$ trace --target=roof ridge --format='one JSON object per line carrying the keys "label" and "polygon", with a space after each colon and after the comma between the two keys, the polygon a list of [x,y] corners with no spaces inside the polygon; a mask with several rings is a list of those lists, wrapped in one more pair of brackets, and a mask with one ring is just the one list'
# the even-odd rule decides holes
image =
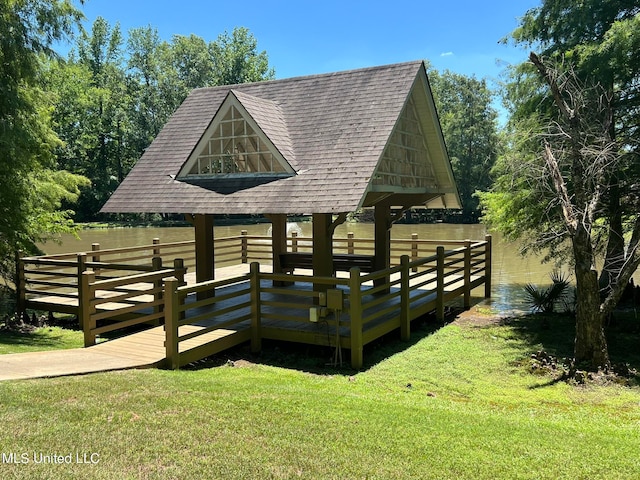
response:
{"label": "roof ridge", "polygon": [[264,80],[253,82],[231,84],[229,85],[219,85],[207,87],[201,87],[193,89],[192,92],[195,91],[219,89],[223,89],[232,90],[258,84],[265,85],[276,83],[294,82],[329,77],[333,77],[358,73],[385,70],[413,65],[419,66],[424,64],[424,60],[413,60],[391,64],[374,66],[331,72],[290,77],[280,79]]}

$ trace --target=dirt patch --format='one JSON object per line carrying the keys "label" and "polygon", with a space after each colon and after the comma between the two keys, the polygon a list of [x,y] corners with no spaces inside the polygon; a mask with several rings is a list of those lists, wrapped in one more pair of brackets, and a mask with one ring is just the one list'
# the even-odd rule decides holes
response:
{"label": "dirt patch", "polygon": [[483,327],[503,324],[511,316],[503,314],[500,314],[480,306],[475,306],[467,310],[463,311],[456,315],[451,324],[468,327]]}

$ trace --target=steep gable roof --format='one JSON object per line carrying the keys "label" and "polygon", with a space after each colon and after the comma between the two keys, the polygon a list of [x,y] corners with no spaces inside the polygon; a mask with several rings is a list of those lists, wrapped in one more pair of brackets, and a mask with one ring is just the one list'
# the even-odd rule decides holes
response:
{"label": "steep gable roof", "polygon": [[[211,213],[226,214],[299,213],[336,213],[353,211],[364,205],[372,204],[376,197],[367,196],[372,190],[371,181],[387,143],[415,85],[427,81],[422,61],[406,63],[327,74],[247,84],[198,89],[191,92],[103,208],[105,212]],[[198,144],[223,102],[231,91],[295,171],[295,175],[276,179],[229,180],[230,184],[223,185],[217,180],[188,183],[175,178]],[[434,130],[439,136],[437,145],[433,145],[435,162],[447,164],[441,168],[451,170],[434,109],[428,122],[435,123]],[[433,193],[433,197],[444,195],[445,191]],[[451,190],[452,185],[446,184],[442,189]]]}

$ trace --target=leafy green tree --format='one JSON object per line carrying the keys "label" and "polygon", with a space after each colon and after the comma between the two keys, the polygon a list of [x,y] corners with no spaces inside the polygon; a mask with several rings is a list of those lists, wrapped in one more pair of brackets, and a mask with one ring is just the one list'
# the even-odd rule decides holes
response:
{"label": "leafy green tree", "polygon": [[497,129],[497,113],[491,104],[493,96],[485,81],[446,71],[441,73],[430,68],[429,75],[443,131],[462,203],[462,218],[464,222],[473,223],[477,222],[480,215],[478,198],[474,195],[477,190],[486,191],[492,184],[490,172],[498,156],[499,140]]}
{"label": "leafy green tree", "polygon": [[226,32],[220,35],[210,47],[214,65],[217,85],[227,85],[273,79],[275,75],[274,69],[269,68],[267,51],[257,52],[257,39],[244,27],[236,27],[230,35]]}
{"label": "leafy green tree", "polygon": [[177,35],[173,37],[168,54],[170,62],[174,69],[177,81],[181,89],[181,99],[176,105],[176,108],[192,89],[217,85],[218,78],[212,53],[213,49],[213,43],[207,44],[205,40],[198,36],[192,34],[189,36],[183,36]]}
{"label": "leafy green tree", "polygon": [[78,63],[88,69],[91,75],[91,105],[88,112],[92,132],[85,131],[88,146],[85,170],[91,180],[93,187],[81,195],[81,219],[93,219],[104,203],[124,177],[125,171],[122,162],[123,145],[128,101],[126,78],[123,66],[123,51],[124,41],[118,24],[112,27],[104,18],[98,17],[93,24],[90,32],[82,31],[78,43]]}
{"label": "leafy green tree", "polygon": [[15,250],[36,251],[35,243],[46,239],[57,233],[72,231],[71,212],[60,210],[62,200],[76,199],[80,188],[87,180],[64,171],[56,171],[53,151],[60,142],[51,127],[50,99],[40,86],[43,61],[55,55],[51,47],[53,42],[65,40],[82,15],[69,1],[0,0],[0,133],[0,251],[0,274],[5,277],[11,273]]}
{"label": "leafy green tree", "polygon": [[[515,41],[541,50],[541,55],[531,54],[531,62],[513,69],[512,80],[505,89],[507,103],[511,109],[508,149],[496,166],[497,181],[492,192],[483,196],[486,218],[512,238],[522,238],[529,249],[549,249],[549,257],[559,262],[572,261],[576,277],[577,297],[575,360],[595,367],[609,365],[608,350],[603,330],[604,320],[616,305],[625,286],[640,262],[638,247],[640,220],[638,216],[639,152],[638,147],[640,60],[636,54],[640,45],[640,7],[637,2],[616,0],[573,2],[566,0],[544,0],[541,6],[527,12],[513,36]],[[598,257],[605,257],[602,271],[595,271]]]}
{"label": "leafy green tree", "polygon": [[64,143],[55,148],[59,167],[88,176],[92,182],[92,188],[83,192],[79,201],[78,219],[93,220],[102,205],[155,137],[168,119],[192,89],[232,82],[257,81],[273,77],[273,70],[269,68],[266,53],[257,51],[257,42],[247,29],[237,27],[231,35],[221,34],[216,41],[208,43],[198,36],[174,36],[171,42],[162,41],[154,27],[132,28],[125,43],[118,24],[112,27],[104,18],[97,18],[89,32],[82,31],[75,47],[67,59],[51,62],[46,77],[46,85],[55,100],[53,116],[57,132]]}

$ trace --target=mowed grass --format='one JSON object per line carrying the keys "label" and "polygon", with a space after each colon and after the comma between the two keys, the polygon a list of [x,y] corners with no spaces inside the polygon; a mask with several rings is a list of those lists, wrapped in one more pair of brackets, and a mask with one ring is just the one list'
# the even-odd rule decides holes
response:
{"label": "mowed grass", "polygon": [[17,331],[0,328],[0,354],[18,353],[22,353],[34,351],[43,351],[55,349],[82,348],[84,345],[83,335],[82,331],[71,330],[58,327],[59,326],[47,326],[37,328],[31,332],[25,333]]}
{"label": "mowed grass", "polygon": [[[541,347],[560,355],[572,342],[564,337],[570,322],[560,320],[546,331],[528,317],[503,325],[476,326],[452,324],[437,330],[417,329],[410,344],[362,372],[310,373],[293,368],[276,367],[265,353],[262,364],[246,362],[182,371],[140,370],[71,377],[0,383],[0,451],[29,454],[28,464],[0,464],[0,478],[226,479],[299,478],[324,479],[498,479],[632,479],[640,477],[640,388],[633,386],[575,386],[553,381],[553,376],[529,374],[526,358]],[[73,455],[73,464],[34,464],[33,454]],[[95,464],[75,464],[76,455],[94,454]]]}

